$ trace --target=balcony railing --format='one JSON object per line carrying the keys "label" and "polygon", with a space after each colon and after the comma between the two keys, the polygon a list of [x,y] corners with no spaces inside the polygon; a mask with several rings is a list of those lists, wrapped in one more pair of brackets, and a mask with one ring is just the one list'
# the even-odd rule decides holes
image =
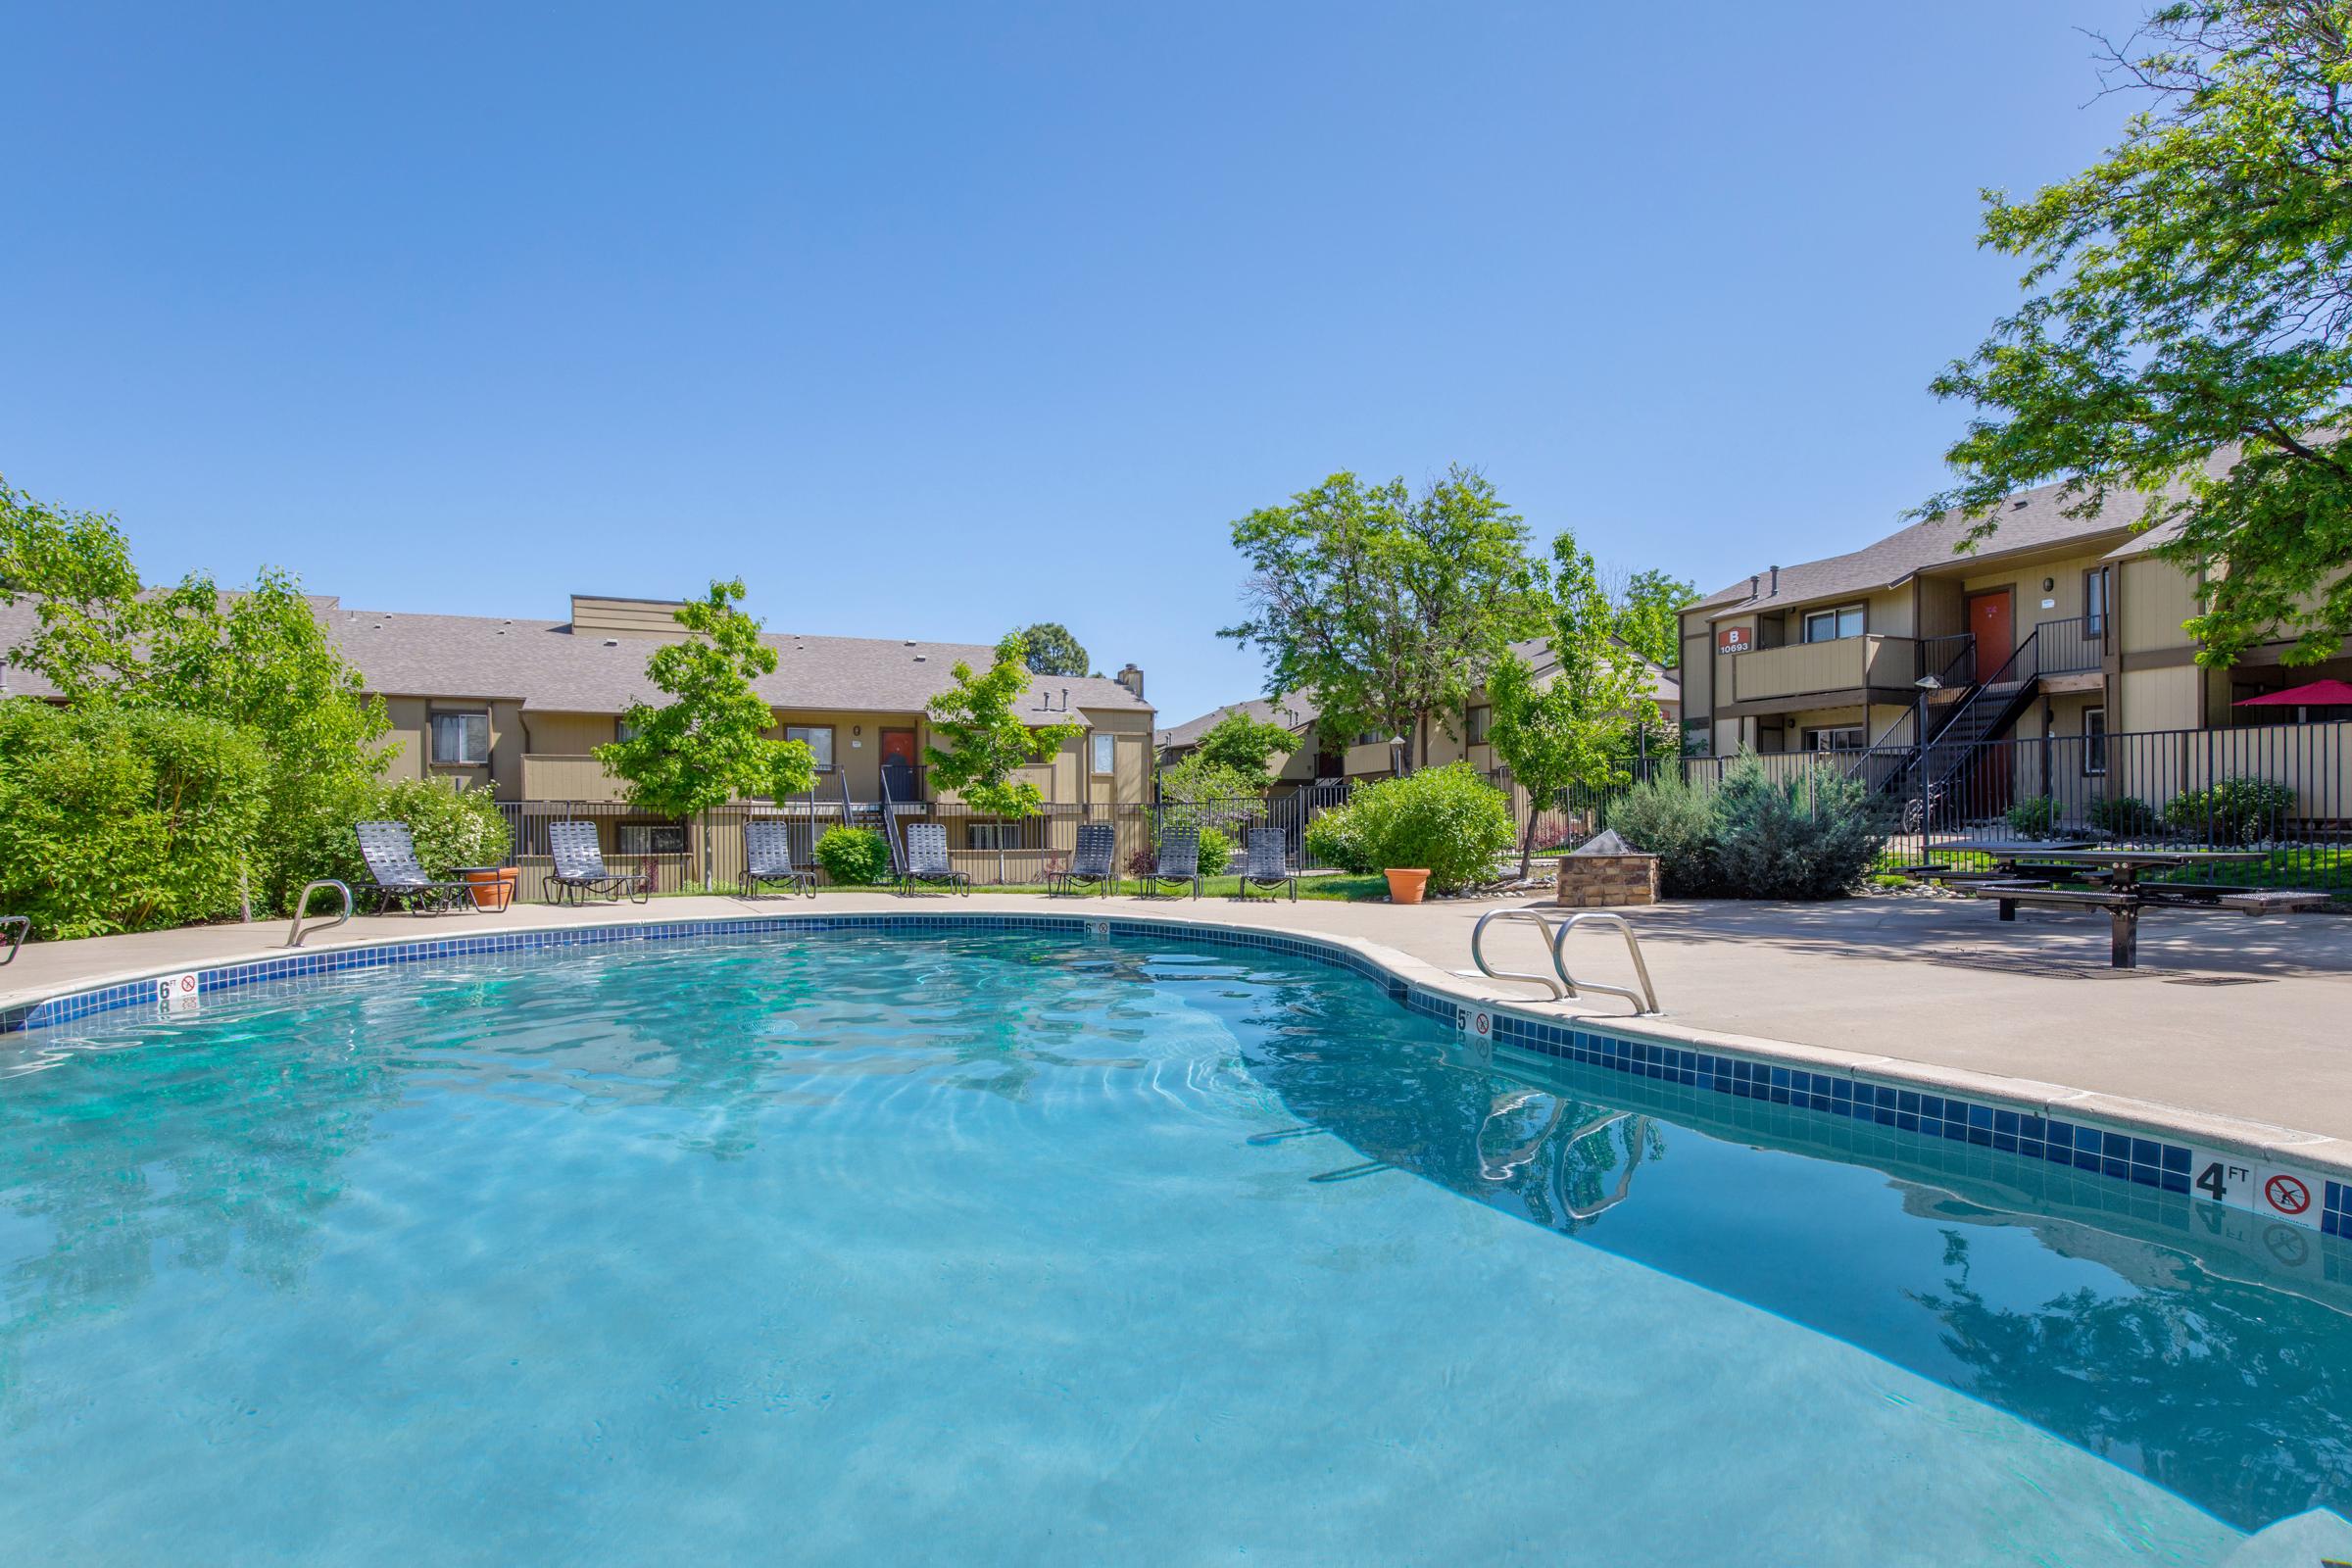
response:
{"label": "balcony railing", "polygon": [[2037,649],[2035,673],[2044,676],[2094,671],[2101,669],[2105,647],[2106,616],[2085,616],[2038,622],[2034,641]]}
{"label": "balcony railing", "polygon": [[594,755],[542,754],[526,753],[522,759],[520,799],[528,801],[569,801],[612,803],[624,799],[620,782],[612,778]]}
{"label": "balcony railing", "polygon": [[1738,656],[1731,661],[1731,700],[1737,703],[1846,691],[1863,687],[1909,688],[1919,675],[1919,644],[1914,638],[1870,634],[1828,641],[1786,645]]}

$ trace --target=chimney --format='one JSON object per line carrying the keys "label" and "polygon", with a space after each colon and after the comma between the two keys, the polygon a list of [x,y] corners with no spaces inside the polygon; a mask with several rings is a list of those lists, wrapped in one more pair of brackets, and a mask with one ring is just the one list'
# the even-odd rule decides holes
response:
{"label": "chimney", "polygon": [[1773,564],[1770,569],[1771,577],[1771,592],[1773,596],[1777,596],[1778,590],[1778,577],[1779,571],[1778,564]]}
{"label": "chimney", "polygon": [[1144,700],[1145,692],[1144,671],[1130,661],[1114,677],[1117,683],[1127,688],[1140,701]]}
{"label": "chimney", "polygon": [[1759,576],[1751,573],[1750,584],[1750,599],[1753,600],[1759,597],[1761,585]]}

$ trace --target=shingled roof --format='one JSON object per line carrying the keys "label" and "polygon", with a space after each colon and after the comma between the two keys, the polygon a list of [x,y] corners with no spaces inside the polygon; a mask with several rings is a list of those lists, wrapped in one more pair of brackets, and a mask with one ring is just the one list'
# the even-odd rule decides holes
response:
{"label": "shingled roof", "polygon": [[[650,638],[575,633],[568,622],[346,610],[332,600],[313,600],[314,612],[373,694],[512,700],[532,711],[621,713],[634,700],[658,697],[645,678],[647,657],[661,644]],[[953,684],[952,667],[958,660],[983,669],[994,657],[988,645],[769,633],[762,640],[779,652],[778,669],[757,683],[760,694],[777,709],[857,712],[910,712]],[[1148,711],[1150,707],[1121,684],[1104,677],[1036,677],[1024,707],[1051,701],[1054,712],[1069,710]],[[0,649],[20,642],[34,626],[35,606],[24,600],[0,610]],[[7,687],[16,695],[55,695],[39,678],[11,667]]]}
{"label": "shingled roof", "polygon": [[2000,557],[2127,532],[2146,511],[2147,497],[2136,491],[2112,492],[2096,516],[2070,516],[2066,509],[2082,500],[2063,482],[2013,495],[1996,516],[1997,528],[1970,557],[1954,555],[1971,525],[1970,520],[1945,514],[1915,523],[1855,552],[1776,568],[1769,567],[1706,597],[1690,608],[1711,618],[1893,588],[1931,567]]}

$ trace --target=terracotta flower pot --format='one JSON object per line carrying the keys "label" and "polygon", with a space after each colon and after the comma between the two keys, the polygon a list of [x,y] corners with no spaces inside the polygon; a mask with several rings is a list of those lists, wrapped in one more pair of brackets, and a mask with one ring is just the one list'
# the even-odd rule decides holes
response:
{"label": "terracotta flower pot", "polygon": [[1403,905],[1416,905],[1422,902],[1430,873],[1428,869],[1402,868],[1389,868],[1385,872],[1390,891],[1391,902]]}
{"label": "terracotta flower pot", "polygon": [[514,866],[496,869],[469,869],[464,874],[471,889],[471,897],[478,909],[497,911],[509,907],[514,896],[518,872]]}

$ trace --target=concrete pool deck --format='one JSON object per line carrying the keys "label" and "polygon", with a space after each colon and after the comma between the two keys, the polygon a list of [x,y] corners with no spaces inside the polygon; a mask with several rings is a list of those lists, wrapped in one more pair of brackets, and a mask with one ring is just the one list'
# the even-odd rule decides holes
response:
{"label": "concrete pool deck", "polygon": [[[1983,903],[1905,894],[1814,905],[1692,902],[1622,910],[1641,936],[1665,1016],[1632,1023],[1627,1005],[1605,997],[1548,1004],[1532,987],[1489,980],[1472,972],[1468,942],[1477,917],[1495,908],[1546,906],[1530,899],[1446,901],[1413,907],[1330,901],[1071,899],[979,893],[969,898],[829,892],[814,900],[671,897],[641,906],[542,906],[438,917],[368,916],[309,937],[304,951],[527,929],[795,914],[995,912],[1169,918],[1340,938],[1415,983],[1549,1015],[1619,1019],[1647,1034],[1772,1052],[1794,1060],[1886,1070],[2014,1099],[2065,1100],[2083,1111],[2296,1152],[2298,1157],[2352,1168],[2352,919],[2319,914],[2258,919],[2154,910],[2142,920],[2139,970],[2106,968],[2107,921],[2069,912],[2024,910],[2007,926]],[[276,920],[31,945],[0,976],[0,1008],[110,982],[281,955],[287,926]],[[1622,944],[1607,932],[1576,936],[1572,966],[1580,977],[1626,984],[1631,974]],[[1492,932],[1490,956],[1502,968],[1545,968],[1535,930],[1506,924]]]}

